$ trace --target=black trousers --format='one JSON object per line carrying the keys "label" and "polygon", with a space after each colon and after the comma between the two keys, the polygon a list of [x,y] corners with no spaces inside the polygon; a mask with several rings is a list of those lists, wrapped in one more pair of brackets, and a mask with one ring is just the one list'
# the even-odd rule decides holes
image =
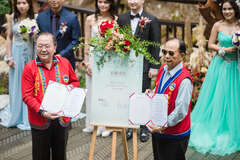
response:
{"label": "black trousers", "polygon": [[152,143],[154,160],[187,160],[185,159],[185,155],[188,145],[188,143],[190,135],[187,136],[182,138],[163,138],[156,134],[152,134]]}
{"label": "black trousers", "polygon": [[35,129],[33,128],[31,129],[32,137],[32,154],[33,160],[50,160],[50,155],[52,156],[51,160],[66,160],[66,150],[68,135],[68,127],[63,127],[59,124],[58,120],[53,120],[50,125],[48,129],[42,130]]}
{"label": "black trousers", "polygon": [[142,87],[142,91],[143,93],[147,90],[145,89],[151,89],[151,80],[148,76],[148,72],[144,72],[143,74]]}

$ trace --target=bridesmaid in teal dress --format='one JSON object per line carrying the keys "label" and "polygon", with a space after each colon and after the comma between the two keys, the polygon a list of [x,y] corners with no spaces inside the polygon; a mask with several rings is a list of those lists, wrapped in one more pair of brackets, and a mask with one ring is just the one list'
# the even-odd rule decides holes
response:
{"label": "bridesmaid in teal dress", "polygon": [[9,23],[8,34],[7,38],[8,48],[8,60],[9,60],[8,64],[10,68],[9,71],[9,90],[10,104],[6,107],[0,113],[1,120],[0,125],[7,127],[11,127],[16,126],[23,130],[30,130],[30,126],[28,120],[28,114],[26,106],[22,100],[21,91],[21,77],[24,66],[28,62],[34,58],[33,43],[32,41],[27,41],[22,39],[22,38],[18,33],[18,26],[21,21],[28,17],[34,20],[34,14],[32,4],[32,0],[14,0],[14,13]]}
{"label": "bridesmaid in teal dress", "polygon": [[240,85],[238,65],[236,49],[232,44],[232,36],[233,32],[240,30],[239,22],[240,12],[234,0],[228,0],[223,2],[221,9],[224,19],[214,24],[210,37],[208,45],[210,49],[217,51],[218,53],[212,60],[207,73],[203,84],[200,93],[197,103],[191,115],[192,127],[190,142],[190,146],[194,147],[198,151],[202,153],[211,152],[209,153],[220,155],[230,154],[240,150]]}

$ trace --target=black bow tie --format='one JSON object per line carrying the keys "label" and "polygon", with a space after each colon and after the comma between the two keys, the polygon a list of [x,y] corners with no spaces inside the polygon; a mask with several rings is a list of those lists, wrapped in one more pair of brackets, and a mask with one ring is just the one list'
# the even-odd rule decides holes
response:
{"label": "black bow tie", "polygon": [[134,15],[130,15],[131,20],[132,19],[136,18],[140,18],[140,15],[138,14]]}

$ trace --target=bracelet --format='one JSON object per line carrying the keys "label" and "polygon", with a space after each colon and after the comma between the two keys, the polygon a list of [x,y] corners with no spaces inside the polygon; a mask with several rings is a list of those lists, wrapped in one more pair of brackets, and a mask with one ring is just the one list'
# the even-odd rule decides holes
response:
{"label": "bracelet", "polygon": [[9,63],[10,60],[13,60],[13,57],[12,56],[10,57],[6,55],[4,57],[4,61],[7,63]]}
{"label": "bracelet", "polygon": [[224,48],[222,47],[218,50],[218,54],[221,56],[224,56],[225,54]]}

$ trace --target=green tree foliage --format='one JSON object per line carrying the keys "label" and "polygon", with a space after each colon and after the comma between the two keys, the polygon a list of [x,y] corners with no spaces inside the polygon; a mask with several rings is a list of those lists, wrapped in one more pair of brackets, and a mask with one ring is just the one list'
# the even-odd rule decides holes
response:
{"label": "green tree foliage", "polygon": [[10,5],[8,1],[9,0],[0,0],[0,14],[3,14],[10,13]]}

